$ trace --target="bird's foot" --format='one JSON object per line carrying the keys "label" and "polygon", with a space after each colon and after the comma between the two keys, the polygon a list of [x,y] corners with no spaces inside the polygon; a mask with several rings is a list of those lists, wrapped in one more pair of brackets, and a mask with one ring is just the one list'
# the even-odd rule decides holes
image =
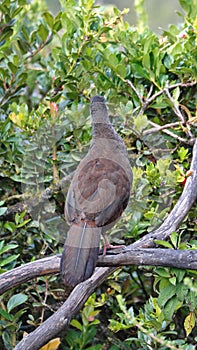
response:
{"label": "bird's foot", "polygon": [[104,238],[105,243],[103,249],[103,255],[106,255],[108,249],[109,250],[120,249],[124,249],[125,247],[125,245],[114,245],[110,244],[108,239],[105,235]]}

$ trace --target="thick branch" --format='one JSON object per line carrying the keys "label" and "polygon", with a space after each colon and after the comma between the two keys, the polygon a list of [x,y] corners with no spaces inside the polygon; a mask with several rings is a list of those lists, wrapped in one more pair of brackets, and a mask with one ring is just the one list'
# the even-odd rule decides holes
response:
{"label": "thick branch", "polygon": [[50,275],[52,274],[59,273],[60,263],[60,255],[55,255],[57,256],[49,257],[45,258],[31,262],[6,272],[0,275],[0,295],[4,293],[8,290],[28,281],[34,278],[46,275]]}
{"label": "thick branch", "polygon": [[98,266],[117,266],[134,265],[153,266],[176,267],[176,268],[197,270],[197,250],[178,250],[158,248],[154,248],[150,249],[134,249],[123,251],[122,253],[115,255],[111,255],[101,256],[98,262]]}
{"label": "thick branch", "polygon": [[[197,270],[197,250],[179,250],[167,249],[154,248],[150,249],[137,249],[123,250],[121,253],[113,255],[100,255],[96,266],[105,267],[113,267],[129,265],[136,265],[173,267],[185,269],[190,269]],[[4,293],[10,289],[37,277],[59,273],[60,267],[60,261],[61,255],[54,256],[34,261],[9,271],[0,275],[0,294]]]}

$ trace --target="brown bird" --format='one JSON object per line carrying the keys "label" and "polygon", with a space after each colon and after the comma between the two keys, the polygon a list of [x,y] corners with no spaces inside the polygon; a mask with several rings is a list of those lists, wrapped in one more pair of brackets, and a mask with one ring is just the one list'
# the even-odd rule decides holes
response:
{"label": "brown bird", "polygon": [[61,275],[65,285],[73,287],[90,277],[94,271],[98,257],[101,234],[103,234],[105,241],[104,252],[109,245],[108,241],[105,235],[106,230],[112,227],[119,218],[126,207],[129,200],[132,178],[131,168],[126,148],[122,139],[116,132],[110,122],[104,98],[100,96],[94,96],[91,101],[92,133],[92,142],[89,150],[85,158],[81,160],[74,174],[67,196],[65,206],[65,216],[68,222],[71,226],[67,236],[62,255],[61,262]]}

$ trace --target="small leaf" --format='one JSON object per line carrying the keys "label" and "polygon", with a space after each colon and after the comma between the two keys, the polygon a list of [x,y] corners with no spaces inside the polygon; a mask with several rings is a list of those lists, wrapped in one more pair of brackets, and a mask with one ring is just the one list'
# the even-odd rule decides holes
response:
{"label": "small leaf", "polygon": [[50,12],[47,12],[43,13],[43,16],[47,24],[51,27],[53,27],[54,21],[54,17],[53,16]]}
{"label": "small leaf", "polygon": [[22,304],[27,300],[27,296],[25,294],[19,293],[20,294],[13,295],[9,300],[7,304],[7,306],[8,312],[9,312],[15,308],[16,307]]}
{"label": "small leaf", "polygon": [[147,79],[149,79],[149,76],[145,69],[141,66],[137,64],[132,64],[133,72],[136,77],[143,77]]}
{"label": "small leaf", "polygon": [[5,228],[11,232],[12,234],[16,229],[16,225],[15,224],[11,222],[7,222],[6,224],[5,222],[4,228]]}
{"label": "small leaf", "polygon": [[186,336],[188,336],[192,331],[195,326],[195,316],[194,312],[190,312],[190,314],[185,318],[184,323],[184,328],[186,332]]}
{"label": "small leaf", "polygon": [[116,71],[121,77],[125,78],[126,74],[126,69],[124,65],[122,64],[118,64],[116,67]]}
{"label": "small leaf", "polygon": [[45,41],[47,39],[48,33],[49,33],[47,28],[41,23],[38,30],[38,35],[40,36],[43,41]]}
{"label": "small leaf", "polygon": [[170,278],[169,279],[169,280],[172,285],[176,285],[176,277],[175,276]]}
{"label": "small leaf", "polygon": [[154,240],[154,243],[165,247],[171,249],[173,248],[172,244],[168,243],[170,242],[159,240]]}
{"label": "small leaf", "polygon": [[[9,244],[5,246],[4,247],[1,243],[0,248],[0,254],[2,254],[12,249],[14,249],[18,247],[18,245],[16,244]],[[4,241],[2,241],[3,243],[4,245]]]}
{"label": "small leaf", "polygon": [[71,321],[71,325],[81,331],[82,331],[83,328],[81,324],[78,320],[74,319]]}
{"label": "small leaf", "polygon": [[178,101],[178,99],[180,95],[180,88],[178,87],[174,89],[173,93],[173,97],[175,101]]}

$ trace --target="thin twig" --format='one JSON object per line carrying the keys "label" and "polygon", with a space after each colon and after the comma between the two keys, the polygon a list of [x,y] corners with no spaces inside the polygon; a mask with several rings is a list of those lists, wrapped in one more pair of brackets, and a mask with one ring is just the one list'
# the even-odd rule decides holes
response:
{"label": "thin twig", "polygon": [[[163,128],[159,129],[168,135],[182,143],[184,143],[188,145],[193,145],[195,140],[193,138],[191,139],[185,139],[182,137],[176,134],[165,128]],[[158,131],[158,124],[157,124],[153,122],[149,121],[149,125],[150,124],[155,127]],[[147,130],[147,134],[149,134],[148,131],[150,130]],[[156,131],[157,130],[153,131],[156,132]]]}
{"label": "thin twig", "polygon": [[27,59],[32,58],[37,54],[51,41],[53,34],[54,33],[50,33],[48,36],[36,50],[31,52],[27,57],[26,55],[26,60],[29,60]]}
{"label": "thin twig", "polygon": [[[154,133],[156,133],[163,130],[175,127],[180,125],[180,122],[176,122],[172,123],[169,123],[161,126],[155,123],[153,123],[155,125],[156,125],[158,126],[144,131],[143,131],[142,135],[144,136]],[[151,122],[148,123],[151,124],[152,124]]]}
{"label": "thin twig", "polygon": [[139,99],[141,103],[142,104],[143,104],[143,100],[140,94],[131,81],[127,79],[126,82],[132,89],[135,93]]}
{"label": "thin twig", "polygon": [[[168,88],[166,86],[165,92],[167,97],[168,97],[172,104],[174,113],[175,113],[178,118],[183,125],[186,124],[186,121],[184,117],[179,108],[178,103],[178,102],[174,100],[170,93]],[[188,125],[188,127],[184,129],[186,129],[186,135],[189,137],[187,138],[192,138],[194,137]]]}

